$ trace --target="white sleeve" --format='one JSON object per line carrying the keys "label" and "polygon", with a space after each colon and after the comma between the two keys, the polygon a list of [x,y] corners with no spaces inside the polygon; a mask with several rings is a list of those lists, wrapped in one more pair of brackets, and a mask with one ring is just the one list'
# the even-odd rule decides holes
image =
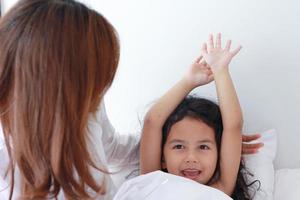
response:
{"label": "white sleeve", "polygon": [[8,196],[10,189],[8,181],[8,177],[4,178],[9,162],[9,158],[5,143],[2,127],[0,124],[0,200],[3,199],[8,199]]}
{"label": "white sleeve", "polygon": [[126,166],[140,163],[139,162],[139,148],[140,134],[121,134],[116,131],[108,119],[104,103],[102,103],[100,110],[100,119],[102,130],[102,141],[104,149],[108,164],[114,166]]}
{"label": "white sleeve", "polygon": [[4,178],[5,173],[9,163],[9,158],[6,146],[4,137],[2,127],[0,124],[0,161],[1,159],[0,166],[0,177],[3,178]]}

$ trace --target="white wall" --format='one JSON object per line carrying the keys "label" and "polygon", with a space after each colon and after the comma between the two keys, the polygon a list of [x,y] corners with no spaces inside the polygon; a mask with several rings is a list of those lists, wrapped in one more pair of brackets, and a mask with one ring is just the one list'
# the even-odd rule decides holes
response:
{"label": "white wall", "polygon": [[[116,128],[122,132],[135,131],[140,129],[137,114],[145,112],[147,105],[159,97],[180,78],[187,67],[199,55],[201,43],[206,40],[208,33],[223,32],[224,39],[233,38],[233,45],[242,44],[244,48],[231,65],[231,71],[244,113],[245,132],[258,132],[275,127],[279,134],[278,156],[275,162],[277,168],[288,167],[300,167],[300,147],[299,143],[300,137],[300,108],[298,104],[300,100],[300,60],[299,56],[300,52],[300,3],[296,0],[281,1],[277,0],[230,0],[224,1],[212,0],[208,1],[194,0],[185,1],[177,0],[153,0],[149,1],[131,0],[122,1],[112,0],[82,0],[106,16],[118,30],[121,41],[121,59],[116,79],[106,98],[107,108],[111,119]],[[195,90],[199,95],[215,97],[214,84]],[[4,0],[4,6],[6,10],[15,1],[9,0]]]}

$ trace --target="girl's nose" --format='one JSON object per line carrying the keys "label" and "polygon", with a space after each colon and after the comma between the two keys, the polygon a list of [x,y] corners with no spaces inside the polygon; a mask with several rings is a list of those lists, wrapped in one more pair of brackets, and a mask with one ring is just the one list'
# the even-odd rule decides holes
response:
{"label": "girl's nose", "polygon": [[193,153],[190,153],[186,156],[185,161],[187,163],[197,163],[198,161],[196,157]]}
{"label": "girl's nose", "polygon": [[186,163],[197,163],[197,161],[195,160],[186,160]]}

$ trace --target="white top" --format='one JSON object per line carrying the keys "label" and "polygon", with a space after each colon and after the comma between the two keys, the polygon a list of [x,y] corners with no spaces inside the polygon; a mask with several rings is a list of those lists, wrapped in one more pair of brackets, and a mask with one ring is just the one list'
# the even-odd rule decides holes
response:
{"label": "white top", "polygon": [[140,200],[144,199],[149,200],[156,200],[160,199],[167,200],[181,200],[185,199],[190,200],[233,200],[230,197],[221,191],[216,189],[199,183],[190,179],[189,179],[160,171],[157,171],[142,175],[135,178],[131,179],[123,184],[114,198],[114,200]]}
{"label": "white top", "polygon": [[[138,157],[139,135],[137,134],[119,134],[112,126],[107,116],[104,104],[102,102],[100,108],[96,115],[90,115],[88,127],[90,135],[89,136],[91,145],[93,152],[91,152],[94,161],[101,167],[108,169],[108,166],[118,167],[121,169],[129,165],[137,165],[139,156]],[[0,126],[0,200],[7,200],[9,195],[10,188],[9,175],[4,180],[4,174],[6,170],[8,162],[8,155],[4,140],[1,124]],[[107,175],[95,170],[92,170],[93,176],[101,183],[103,179],[105,179],[107,192],[104,196],[97,197],[98,200],[111,200],[116,191],[116,188],[112,180],[111,176]],[[15,179],[15,185],[13,199],[17,199],[18,195],[20,191],[18,170],[16,170]],[[63,200],[64,196],[61,191],[57,199]]]}

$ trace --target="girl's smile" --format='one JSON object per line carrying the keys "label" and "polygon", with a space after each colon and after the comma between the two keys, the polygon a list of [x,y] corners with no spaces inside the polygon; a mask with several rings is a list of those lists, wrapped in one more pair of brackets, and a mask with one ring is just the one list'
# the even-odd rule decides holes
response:
{"label": "girl's smile", "polygon": [[196,169],[189,168],[185,169],[181,171],[181,175],[184,177],[197,181],[197,179],[199,179],[200,174],[201,176],[201,171],[197,169]]}

